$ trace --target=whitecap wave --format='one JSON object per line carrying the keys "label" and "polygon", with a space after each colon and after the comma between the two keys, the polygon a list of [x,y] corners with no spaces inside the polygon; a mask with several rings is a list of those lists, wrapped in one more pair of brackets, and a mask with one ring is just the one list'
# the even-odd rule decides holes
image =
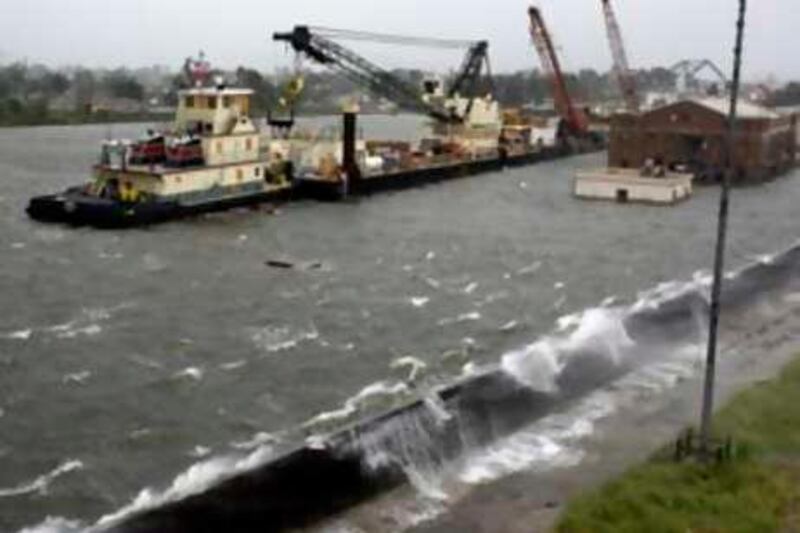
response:
{"label": "whitecap wave", "polygon": [[620,363],[626,351],[634,345],[625,328],[623,321],[624,310],[616,308],[593,308],[578,314],[570,315],[559,320],[558,332],[544,337],[529,345],[504,355],[501,361],[501,368],[522,383],[536,390],[553,393],[557,388],[556,379],[565,366],[567,358],[582,348],[589,347],[596,353],[607,358],[612,365]]}
{"label": "whitecap wave", "polygon": [[315,416],[303,424],[303,427],[310,427],[322,424],[339,421],[348,418],[365,407],[373,400],[377,398],[403,395],[410,392],[408,385],[402,382],[393,383],[385,381],[378,381],[365,387],[354,396],[346,400],[340,408],[330,411],[323,412]]}
{"label": "whitecap wave", "polygon": [[264,464],[273,457],[272,447],[262,447],[245,456],[226,456],[212,458],[193,465],[187,470],[176,477],[170,486],[165,490],[159,491],[149,488],[143,489],[131,503],[112,513],[101,517],[94,526],[101,530],[111,527],[133,514],[150,509],[203,492],[215,484],[244,472],[252,470]]}
{"label": "whitecap wave", "polygon": [[0,338],[4,338],[12,340],[27,340],[32,336],[33,330],[29,328],[28,329],[24,329],[11,332],[6,334],[0,335]]}
{"label": "whitecap wave", "polygon": [[313,325],[308,329],[304,330],[295,330],[288,326],[279,326],[271,325],[257,329],[252,333],[251,338],[255,345],[267,353],[276,353],[289,350],[297,346],[301,343],[319,338],[319,333]]}
{"label": "whitecap wave", "polygon": [[185,378],[193,380],[198,381],[202,380],[205,372],[203,368],[197,367],[186,367],[172,376],[177,379]]}
{"label": "whitecap wave", "polygon": [[507,332],[512,331],[518,327],[518,322],[515,320],[511,320],[500,326],[499,330],[503,332]]}
{"label": "whitecap wave", "polygon": [[222,363],[219,368],[226,371],[231,371],[236,370],[243,367],[247,364],[247,360],[237,360],[239,361],[234,361],[226,363]]}
{"label": "whitecap wave", "polygon": [[15,487],[7,488],[0,488],[0,498],[19,496],[34,493],[45,494],[52,482],[61,476],[74,471],[84,469],[84,464],[79,460],[68,460],[49,472],[38,477],[32,481],[21,484]]}
{"label": "whitecap wave", "polygon": [[389,367],[393,369],[409,368],[409,373],[406,381],[412,382],[415,381],[419,374],[427,368],[427,364],[423,361],[413,356],[404,356],[393,360]]}
{"label": "whitecap wave", "polygon": [[449,325],[471,321],[479,321],[482,317],[481,313],[477,311],[472,311],[470,312],[461,314],[455,317],[450,318],[446,318],[439,320],[438,324],[441,326]]}
{"label": "whitecap wave", "polygon": [[409,300],[412,306],[416,308],[422,308],[426,306],[430,301],[430,297],[421,296],[419,297],[410,297]]}
{"label": "whitecap wave", "polygon": [[73,383],[78,384],[82,384],[86,382],[91,376],[93,372],[86,370],[82,371],[67,374],[63,376],[62,381],[63,383],[68,384]]}
{"label": "whitecap wave", "polygon": [[458,477],[461,481],[471,484],[482,484],[518,472],[539,469],[552,469],[574,466],[582,460],[584,453],[578,441],[592,433],[597,422],[613,413],[617,409],[613,399],[608,393],[599,393],[588,398],[576,407],[566,413],[549,416],[523,430],[501,440],[492,445],[474,452],[464,458]]}
{"label": "whitecap wave", "polygon": [[250,440],[232,442],[231,446],[236,449],[243,450],[251,450],[262,447],[269,446],[273,446],[281,440],[278,436],[265,432],[258,432]]}
{"label": "whitecap wave", "polygon": [[54,517],[48,516],[44,521],[37,525],[21,529],[18,533],[77,533],[86,531],[85,524],[77,520],[72,520],[60,517]]}

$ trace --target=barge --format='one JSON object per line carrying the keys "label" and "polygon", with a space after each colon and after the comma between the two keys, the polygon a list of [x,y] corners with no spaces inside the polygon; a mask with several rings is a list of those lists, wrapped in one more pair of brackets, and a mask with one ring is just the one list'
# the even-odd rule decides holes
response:
{"label": "barge", "polygon": [[650,172],[626,168],[611,168],[578,172],[574,182],[574,195],[579,198],[617,201],[621,203],[631,202],[652,204],[671,205],[687,199],[691,196],[693,188],[692,184],[694,176],[692,174],[666,170]]}
{"label": "barge", "polygon": [[197,214],[302,198],[333,200],[497,171],[509,166],[520,166],[585,151],[563,142],[547,143],[516,125],[505,126],[497,102],[488,97],[470,100],[456,97],[451,105],[464,108],[464,124],[434,124],[430,135],[416,144],[397,141],[364,140],[358,137],[357,109],[348,109],[343,115],[342,128],[324,138],[301,134],[279,135],[263,133],[250,115],[251,89],[229,88],[219,80],[209,85],[205,67],[191,88],[180,91],[174,124],[166,131],[148,131],[139,141],[109,140],[102,143],[99,160],[92,170],[93,180],[65,191],[31,198],[26,212],[33,220],[108,228],[120,228],[147,225]]}

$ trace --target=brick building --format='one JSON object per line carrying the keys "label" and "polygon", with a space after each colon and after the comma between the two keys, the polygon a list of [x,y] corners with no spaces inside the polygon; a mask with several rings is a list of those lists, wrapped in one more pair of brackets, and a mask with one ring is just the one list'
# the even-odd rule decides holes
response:
{"label": "brick building", "polygon": [[[728,100],[721,98],[708,98],[700,100],[684,100],[649,111],[638,116],[623,114],[612,117],[610,130],[609,167],[641,167],[648,158],[667,165],[686,165],[700,181],[713,181],[719,178],[724,162],[724,146],[727,120]],[[798,129],[798,115],[780,115],[768,109],[741,101],[738,108],[737,133],[734,148],[734,181],[741,182],[765,180],[785,172],[795,164]]]}

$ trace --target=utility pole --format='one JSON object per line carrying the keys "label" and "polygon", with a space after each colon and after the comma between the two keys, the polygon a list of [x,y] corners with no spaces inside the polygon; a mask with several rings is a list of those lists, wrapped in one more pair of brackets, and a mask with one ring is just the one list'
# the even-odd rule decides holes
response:
{"label": "utility pole", "polygon": [[700,457],[704,462],[710,457],[711,441],[711,420],[713,412],[714,391],[721,288],[723,280],[724,258],[726,239],[731,179],[733,164],[736,129],[736,120],[741,68],[741,58],[742,54],[747,0],[739,0],[739,10],[734,51],[733,74],[730,92],[730,106],[728,115],[724,165],[719,210],[713,281],[711,295],[708,344],[707,349],[700,436]]}

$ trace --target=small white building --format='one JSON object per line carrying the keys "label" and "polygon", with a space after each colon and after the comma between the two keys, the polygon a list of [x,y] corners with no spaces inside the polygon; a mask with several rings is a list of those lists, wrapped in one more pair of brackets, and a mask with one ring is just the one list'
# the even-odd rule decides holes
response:
{"label": "small white building", "polygon": [[574,194],[579,198],[611,200],[623,203],[628,202],[636,202],[658,204],[673,204],[689,197],[692,193],[692,174],[668,172],[662,177],[646,177],[641,175],[639,169],[617,168],[608,168],[581,172],[578,173],[574,182]]}

